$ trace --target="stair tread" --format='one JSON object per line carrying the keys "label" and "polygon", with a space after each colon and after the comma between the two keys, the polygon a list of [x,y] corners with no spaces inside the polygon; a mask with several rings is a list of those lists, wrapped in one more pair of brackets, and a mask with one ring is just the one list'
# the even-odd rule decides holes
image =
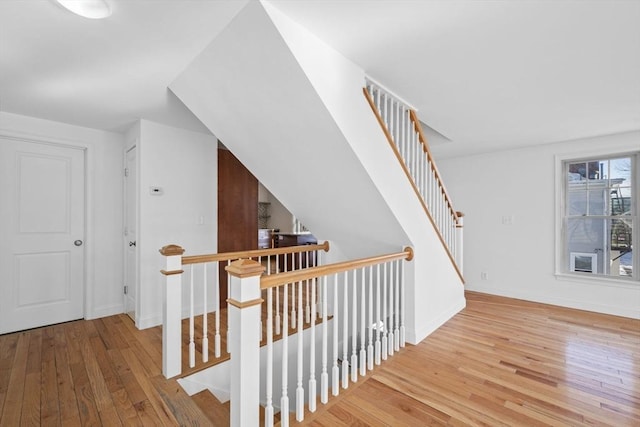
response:
{"label": "stair tread", "polygon": [[191,396],[193,400],[211,422],[215,426],[226,426],[230,425],[230,402],[222,403],[211,393],[207,389]]}

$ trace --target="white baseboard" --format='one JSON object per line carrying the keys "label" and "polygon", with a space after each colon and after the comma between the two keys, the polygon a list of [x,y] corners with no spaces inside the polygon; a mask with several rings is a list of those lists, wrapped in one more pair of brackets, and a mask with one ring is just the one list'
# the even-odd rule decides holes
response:
{"label": "white baseboard", "polygon": [[406,341],[411,344],[417,344],[436,330],[456,314],[466,307],[466,301],[464,297],[462,297],[450,306],[427,324],[422,327],[418,330],[412,330],[411,328],[407,328],[406,337]]}
{"label": "white baseboard", "polygon": [[543,295],[511,289],[507,290],[500,288],[488,286],[474,286],[466,290],[472,291],[511,298],[547,304],[599,313],[626,317],[636,319],[640,319],[640,310],[616,306],[594,302],[589,302],[554,296],[545,294]]}
{"label": "white baseboard", "polygon": [[122,304],[117,304],[109,306],[94,308],[91,312],[86,314],[85,319],[89,320],[120,314],[124,312],[124,304],[120,303]]}

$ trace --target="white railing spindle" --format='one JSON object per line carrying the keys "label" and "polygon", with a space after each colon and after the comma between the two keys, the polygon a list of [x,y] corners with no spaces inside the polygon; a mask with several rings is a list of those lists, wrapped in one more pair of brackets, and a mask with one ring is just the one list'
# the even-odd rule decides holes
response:
{"label": "white railing spindle", "polygon": [[348,349],[349,341],[348,318],[349,310],[348,287],[348,272],[344,271],[343,294],[343,332],[342,341],[343,345],[342,366],[342,388],[347,389],[349,385],[349,370]]}
{"label": "white railing spindle", "polygon": [[321,386],[320,388],[321,392],[321,403],[326,404],[328,401],[328,374],[327,370],[328,348],[328,332],[327,309],[327,300],[328,298],[327,293],[328,289],[327,284],[327,275],[322,278],[321,294],[322,292],[322,339]]}
{"label": "white railing spindle", "polygon": [[332,395],[337,396],[339,393],[339,378],[338,355],[338,323],[339,319],[338,292],[338,275],[337,272],[334,276],[334,284],[333,316],[333,355],[332,378]]}
{"label": "white railing spindle", "polygon": [[[298,314],[297,325],[298,329],[297,334],[297,378],[296,401],[296,420],[299,422],[304,419],[304,398],[303,375],[303,330],[304,326],[303,319],[303,314],[304,310],[303,305],[303,286],[302,281],[298,281]],[[293,300],[291,304],[296,304]],[[296,286],[293,283],[292,286]]]}
{"label": "white railing spindle", "polygon": [[189,323],[189,366],[194,368],[195,364],[195,352],[194,329],[194,268],[193,264],[190,268],[190,300]]}
{"label": "white railing spindle", "polygon": [[282,380],[281,411],[281,426],[288,427],[289,423],[289,410],[288,385],[288,332],[285,327],[288,325],[288,284],[284,284],[283,289],[283,299],[282,303],[283,309],[283,322],[282,345]]}
{"label": "white railing spindle", "polygon": [[209,358],[208,343],[208,321],[207,298],[207,288],[208,290],[207,281],[207,264],[203,264],[203,312],[202,317],[203,325],[202,348],[202,358],[204,363],[208,362]]}
{"label": "white railing spindle", "polygon": [[310,320],[311,324],[310,329],[310,360],[309,389],[309,404],[308,402],[309,411],[313,413],[316,409],[316,388],[315,367],[316,345],[316,339],[315,341],[316,333],[315,329],[316,327],[316,284],[317,278],[312,279],[311,292],[311,300],[312,304],[311,309],[311,316]]}
{"label": "white railing spindle", "polygon": [[360,299],[361,303],[360,312],[360,337],[361,345],[360,349],[359,358],[360,375],[362,376],[366,375],[366,364],[367,362],[365,346],[366,348],[366,301],[365,278],[365,271],[364,267],[361,271],[361,295]]}
{"label": "white railing spindle", "polygon": [[[274,422],[273,393],[273,289],[269,288],[267,291],[267,326],[266,330],[267,336],[267,350],[266,373],[266,394],[265,417],[265,427],[273,427]],[[269,264],[268,266],[268,272],[270,272]],[[276,287],[276,293],[278,290]]]}
{"label": "white railing spindle", "polygon": [[358,371],[357,348],[357,313],[357,270],[353,270],[352,289],[352,332],[351,330],[352,352],[350,361],[351,373],[351,381],[356,382],[358,378]]}

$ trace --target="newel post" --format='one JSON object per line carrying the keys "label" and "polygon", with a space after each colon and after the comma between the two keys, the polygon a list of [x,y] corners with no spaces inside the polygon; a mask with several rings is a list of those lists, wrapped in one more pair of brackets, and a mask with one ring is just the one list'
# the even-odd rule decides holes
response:
{"label": "newel post", "polygon": [[456,253],[455,260],[459,270],[462,274],[463,270],[463,221],[464,213],[460,212],[456,212],[457,218],[458,216],[458,221],[456,225]]}
{"label": "newel post", "polygon": [[166,277],[163,302],[162,355],[162,363],[163,375],[167,378],[173,377],[181,373],[181,357],[182,353],[181,336],[181,313],[182,303],[181,299],[182,293],[181,286],[182,272],[182,256],[184,249],[177,245],[167,245],[160,249],[160,253],[166,258],[165,267],[161,272]]}
{"label": "newel post", "polygon": [[231,406],[230,423],[232,427],[239,426],[259,426],[260,371],[261,309],[262,300],[261,296],[260,277],[264,270],[263,266],[256,261],[244,259],[232,262],[225,270],[230,274],[230,295],[228,299],[229,320],[231,333],[229,337],[229,346],[231,355],[230,364],[231,375],[230,380],[230,400]]}

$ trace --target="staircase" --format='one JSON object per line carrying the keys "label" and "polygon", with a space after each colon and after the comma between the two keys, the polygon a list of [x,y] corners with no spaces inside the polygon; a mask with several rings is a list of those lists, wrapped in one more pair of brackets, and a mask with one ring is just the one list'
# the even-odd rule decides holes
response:
{"label": "staircase", "polygon": [[410,245],[415,250],[415,260],[407,269],[407,342],[419,342],[464,307],[463,282],[448,252],[443,246],[436,228],[427,218],[422,203],[387,140],[361,91],[367,82],[365,72],[267,3],[250,2],[169,87],[182,101],[287,208],[321,239],[331,240],[333,247],[326,262],[340,261],[396,251]]}
{"label": "staircase", "polygon": [[[326,256],[326,264],[403,250],[407,245],[412,247],[413,262],[407,263],[402,272],[404,290],[403,337],[409,343],[418,343],[465,306],[462,270],[462,215],[453,208],[419,127],[415,112],[407,108],[398,116],[400,100],[368,78],[364,71],[269,4],[260,2],[250,2],[170,86],[171,90],[295,216],[321,239],[331,240],[331,250]],[[403,128],[407,129],[418,148],[407,146]],[[341,358],[342,371],[349,370],[348,358]],[[361,333],[353,330],[352,338]]]}

